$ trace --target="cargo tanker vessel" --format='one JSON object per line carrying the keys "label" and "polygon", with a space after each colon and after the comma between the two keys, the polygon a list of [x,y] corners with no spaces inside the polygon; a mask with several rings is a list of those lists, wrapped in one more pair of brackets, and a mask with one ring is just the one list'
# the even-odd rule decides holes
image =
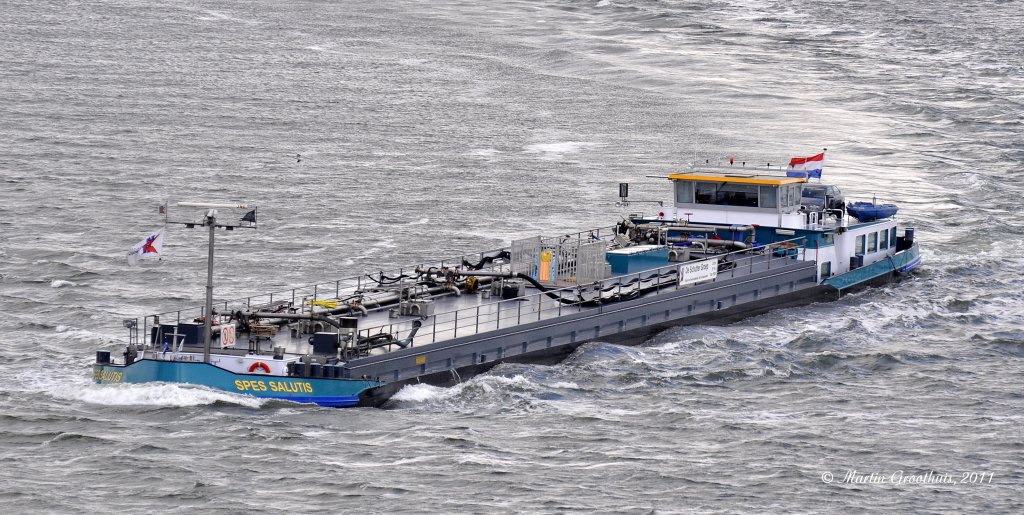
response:
{"label": "cargo tanker vessel", "polygon": [[[130,339],[123,351],[98,350],[93,379],[100,383],[188,383],[252,396],[339,407],[380,405],[407,384],[453,385],[504,362],[556,363],[590,340],[634,345],[671,326],[728,322],[774,309],[833,299],[861,287],[889,282],[916,269],[921,260],[913,229],[898,226],[895,205],[849,209],[838,188],[801,178],[724,169],[670,174],[673,200],[652,215],[632,214],[613,225],[552,237],[540,236],[514,241],[506,248],[229,301],[212,302],[212,282],[207,285],[207,305],[125,320]],[[211,265],[214,228],[227,226],[212,207],[192,225],[210,227]],[[622,201],[629,204],[626,188],[619,188]]]}

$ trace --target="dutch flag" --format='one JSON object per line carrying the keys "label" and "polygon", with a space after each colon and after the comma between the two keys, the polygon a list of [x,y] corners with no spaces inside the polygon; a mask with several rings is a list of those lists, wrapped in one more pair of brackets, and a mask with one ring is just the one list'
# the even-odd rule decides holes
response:
{"label": "dutch flag", "polygon": [[794,177],[798,177],[821,178],[824,158],[825,154],[823,152],[816,155],[808,157],[795,157],[791,159],[787,172],[787,176]]}

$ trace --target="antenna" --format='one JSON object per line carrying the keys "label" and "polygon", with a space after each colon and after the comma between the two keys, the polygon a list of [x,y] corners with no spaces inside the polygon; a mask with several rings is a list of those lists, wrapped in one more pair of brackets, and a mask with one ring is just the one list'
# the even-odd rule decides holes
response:
{"label": "antenna", "polygon": [[616,202],[615,205],[621,207],[627,207],[633,203],[656,203],[663,208],[664,204],[663,201],[649,200],[638,200],[628,201],[628,195],[629,183],[619,183],[619,195],[620,201]]}

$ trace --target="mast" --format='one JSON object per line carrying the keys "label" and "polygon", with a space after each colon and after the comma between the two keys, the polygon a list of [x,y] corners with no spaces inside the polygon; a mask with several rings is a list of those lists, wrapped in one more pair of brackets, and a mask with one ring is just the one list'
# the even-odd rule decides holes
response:
{"label": "mast", "polygon": [[203,363],[210,363],[212,322],[213,318],[212,312],[213,292],[213,272],[216,220],[217,210],[211,209],[206,216],[205,222],[209,227],[208,263],[204,317],[204,346]]}
{"label": "mast", "polygon": [[233,204],[199,203],[195,202],[177,202],[176,207],[203,208],[207,210],[201,221],[174,221],[168,220],[167,223],[183,224],[187,228],[194,228],[198,226],[209,227],[207,271],[207,279],[205,293],[203,340],[203,362],[210,363],[213,317],[213,275],[215,248],[215,229],[220,227],[230,231],[236,228],[256,228],[256,210],[255,206],[237,221],[218,222],[218,209],[251,209],[248,205],[243,203]]}

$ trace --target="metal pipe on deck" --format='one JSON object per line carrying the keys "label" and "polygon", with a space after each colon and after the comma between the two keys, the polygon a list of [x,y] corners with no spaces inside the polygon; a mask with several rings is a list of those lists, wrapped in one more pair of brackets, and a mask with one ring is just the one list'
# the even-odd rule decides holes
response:
{"label": "metal pipe on deck", "polygon": [[466,270],[468,271],[460,271],[458,275],[465,276],[483,277],[506,278],[516,278],[516,273],[512,272],[502,272],[480,271]]}
{"label": "metal pipe on deck", "polygon": [[326,323],[340,329],[342,325],[337,321],[324,316],[308,314],[280,313],[260,312],[250,314],[251,317],[256,318],[263,318],[267,319],[276,318],[284,320],[305,320],[318,321]]}
{"label": "metal pipe on deck", "polygon": [[726,230],[734,232],[748,232],[753,234],[757,229],[751,225],[746,225],[732,224],[728,225],[724,224],[683,224],[675,223],[657,224],[649,223],[638,225],[638,227],[643,227],[644,225],[667,228],[674,230],[693,232],[711,232],[717,230]]}
{"label": "metal pipe on deck", "polygon": [[697,243],[709,246],[731,246],[741,250],[750,248],[750,244],[744,242],[732,240],[718,240],[710,239],[697,241],[683,237],[668,237],[667,240],[670,243]]}

